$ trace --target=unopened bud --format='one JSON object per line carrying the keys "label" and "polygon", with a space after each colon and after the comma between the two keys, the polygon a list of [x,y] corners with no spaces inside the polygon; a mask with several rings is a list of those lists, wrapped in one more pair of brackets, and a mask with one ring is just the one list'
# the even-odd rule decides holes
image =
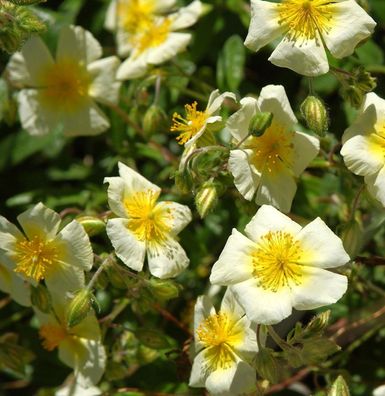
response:
{"label": "unopened bud", "polygon": [[182,169],[184,170],[179,170],[175,172],[174,178],[175,180],[175,184],[180,193],[185,194],[191,193],[191,191],[193,187],[193,182],[192,177],[188,169]]}
{"label": "unopened bud", "polygon": [[350,392],[347,384],[343,376],[339,375],[335,381],[334,382],[330,390],[327,395],[328,396],[350,396]]}
{"label": "unopened bud", "polygon": [[251,120],[249,126],[249,133],[254,136],[258,137],[263,135],[266,130],[266,129],[270,127],[273,119],[273,114],[269,112],[260,112],[255,115]]}
{"label": "unopened bud", "polygon": [[70,303],[67,312],[67,326],[70,328],[75,326],[81,322],[88,315],[92,308],[92,301],[94,298],[90,290],[86,289],[83,289],[76,294]]}
{"label": "unopened bud", "polygon": [[364,236],[362,226],[354,219],[343,226],[341,233],[341,237],[343,244],[344,248],[351,258],[354,259],[358,255],[361,250],[363,242],[363,238]]}
{"label": "unopened bud", "polygon": [[201,218],[206,217],[209,212],[217,205],[218,199],[218,184],[212,181],[208,181],[203,184],[199,189],[195,197],[195,203],[199,214]]}
{"label": "unopened bud", "polygon": [[142,123],[143,130],[146,135],[151,135],[157,133],[161,133],[166,131],[170,128],[169,124],[169,120],[164,110],[160,107],[156,105],[152,105],[146,112],[143,119],[143,125]]}
{"label": "unopened bud", "polygon": [[277,383],[279,380],[279,367],[276,359],[273,355],[273,350],[266,348],[261,348],[258,352],[255,361],[255,367],[258,373],[263,379],[267,379],[271,383]]}
{"label": "unopened bud", "polygon": [[351,106],[358,109],[361,106],[363,99],[364,94],[361,89],[353,85],[348,85],[350,86],[344,87],[342,89],[341,94],[344,99],[348,101]]}
{"label": "unopened bud", "polygon": [[39,284],[35,287],[31,285],[31,304],[37,308],[42,312],[45,313],[49,313],[51,309],[52,305],[51,304],[51,297],[46,286],[42,285],[43,284]]}
{"label": "unopened bud", "polygon": [[330,310],[321,313],[312,318],[308,325],[306,327],[306,333],[309,335],[319,333],[323,331],[327,326],[329,321],[330,315]]}
{"label": "unopened bud", "polygon": [[102,233],[105,229],[106,225],[104,221],[99,218],[92,216],[81,216],[76,218],[77,221],[82,225],[89,237]]}
{"label": "unopened bud", "polygon": [[180,288],[179,290],[178,284],[171,280],[164,280],[153,278],[149,280],[148,284],[153,295],[158,299],[165,301],[178,297]]}
{"label": "unopened bud", "polygon": [[374,77],[362,67],[359,67],[356,71],[355,82],[356,86],[365,94],[372,91],[376,88],[377,84],[377,79]]}
{"label": "unopened bud", "polygon": [[306,123],[308,128],[314,131],[318,135],[322,137],[324,136],[328,129],[329,124],[329,120],[328,113],[324,104],[322,100],[315,96],[310,95],[303,102],[300,107],[301,114],[304,119]]}
{"label": "unopened bud", "polygon": [[155,330],[146,328],[139,328],[135,333],[135,335],[140,342],[144,345],[150,348],[155,349],[164,349],[170,347],[170,344],[165,335],[159,332],[159,330]]}

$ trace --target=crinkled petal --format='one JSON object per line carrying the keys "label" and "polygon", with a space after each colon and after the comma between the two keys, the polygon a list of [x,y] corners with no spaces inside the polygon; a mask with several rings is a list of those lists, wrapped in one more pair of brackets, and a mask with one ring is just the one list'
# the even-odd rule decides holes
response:
{"label": "crinkled petal", "polygon": [[248,135],[250,122],[254,115],[259,111],[259,107],[256,99],[252,97],[246,97],[240,100],[241,107],[238,111],[231,115],[228,119],[226,125],[232,136],[238,142],[244,139]]}
{"label": "crinkled petal", "polygon": [[233,229],[231,235],[228,239],[224,248],[219,258],[213,266],[210,277],[210,282],[212,283],[226,286],[241,282],[251,277],[253,269],[251,252],[255,251],[256,245],[252,241],[235,229]]}
{"label": "crinkled petal", "polygon": [[121,177],[106,177],[103,182],[109,184],[107,192],[109,206],[113,213],[119,217],[123,218],[127,218],[127,213],[124,204],[124,198],[125,194],[126,186],[125,180]]}
{"label": "crinkled petal", "polygon": [[84,345],[88,352],[88,356],[85,362],[78,368],[77,372],[83,377],[90,380],[93,384],[97,384],[100,380],[105,370],[106,362],[107,358],[105,348],[100,342],[92,340],[84,340]]}
{"label": "crinkled petal", "polygon": [[369,176],[365,176],[365,183],[367,184],[367,188],[370,194],[372,194],[376,199],[380,201],[383,206],[385,206],[385,167],[382,167],[379,172]]}
{"label": "crinkled petal", "polygon": [[126,187],[125,193],[128,195],[129,194],[138,192],[151,190],[158,194],[160,194],[161,189],[156,185],[152,183],[144,177],[134,170],[121,162],[118,163],[120,177],[125,181]]}
{"label": "crinkled petal", "polygon": [[207,106],[206,111],[206,113],[210,115],[210,116],[217,115],[224,101],[224,100],[228,98],[233,100],[236,101],[236,95],[231,92],[227,92],[227,91],[221,94],[219,94],[219,90],[214,90],[210,95]]}
{"label": "crinkled petal", "polygon": [[202,4],[199,0],[195,0],[187,6],[180,8],[178,12],[170,15],[170,18],[172,19],[171,30],[179,30],[184,29],[191,26],[196,23],[199,17],[202,12]]}
{"label": "crinkled petal", "polygon": [[167,212],[171,218],[167,223],[172,228],[168,231],[171,235],[175,236],[181,232],[187,225],[192,219],[192,215],[191,211],[188,206],[180,204],[175,202],[169,201],[162,201],[157,204],[155,209],[163,212]]}
{"label": "crinkled petal", "polygon": [[341,239],[319,218],[317,218],[308,224],[300,231],[296,237],[300,244],[303,253],[301,258],[297,263],[313,267],[328,268],[338,267],[344,265],[350,261],[350,258],[345,251]]}
{"label": "crinkled petal", "polygon": [[240,318],[245,315],[245,311],[244,310],[239,304],[230,288],[227,288],[222,300],[220,308],[221,311],[225,311],[229,312],[235,317]]}
{"label": "crinkled petal", "polygon": [[295,132],[293,142],[295,155],[294,158],[293,169],[295,176],[299,176],[306,168],[309,164],[317,155],[319,151],[320,144],[318,138],[309,135],[301,132]]}
{"label": "crinkled petal", "polygon": [[204,358],[205,351],[203,350],[196,355],[193,361],[190,377],[189,382],[189,386],[192,387],[205,387],[205,382],[208,374],[206,369],[205,371],[205,356]]}
{"label": "crinkled petal", "polygon": [[13,85],[26,86],[32,86],[33,84],[31,79],[22,53],[18,52],[11,56],[6,68],[6,75],[9,80]]}

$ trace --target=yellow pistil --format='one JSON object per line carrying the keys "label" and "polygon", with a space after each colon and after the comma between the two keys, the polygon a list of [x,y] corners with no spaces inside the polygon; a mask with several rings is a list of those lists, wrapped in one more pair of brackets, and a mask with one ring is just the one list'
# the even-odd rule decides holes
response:
{"label": "yellow pistil", "polygon": [[321,35],[329,31],[333,24],[333,18],[335,14],[335,5],[336,1],[326,0],[283,0],[278,6],[278,14],[279,24],[287,30],[287,36],[289,39],[294,41],[301,40],[305,41],[313,39],[318,39],[318,34]]}
{"label": "yellow pistil", "polygon": [[281,231],[269,232],[262,237],[258,243],[258,247],[252,254],[253,276],[259,281],[262,288],[275,292],[285,287],[289,287],[293,284],[297,285],[303,282],[303,273],[301,265],[297,264],[303,254],[301,247],[299,242],[295,240],[291,234]]}
{"label": "yellow pistil", "polygon": [[225,369],[232,365],[236,360],[233,348],[240,344],[244,339],[245,335],[244,330],[228,313],[222,312],[208,316],[199,326],[196,331],[197,338],[203,343],[206,349],[205,354],[208,369],[212,370]]}
{"label": "yellow pistil", "polygon": [[39,335],[42,340],[42,345],[46,350],[51,351],[58,347],[63,340],[69,335],[65,328],[60,325],[54,324],[47,324],[40,327]]}
{"label": "yellow pistil", "polygon": [[117,18],[119,26],[123,28],[127,33],[132,34],[136,34],[151,26],[152,21],[154,12],[155,5],[153,0],[119,0],[117,6]]}
{"label": "yellow pistil", "polygon": [[280,173],[283,169],[292,167],[294,159],[294,148],[293,144],[294,132],[288,131],[283,127],[277,123],[273,122],[271,126],[266,130],[262,136],[258,137],[251,137],[244,143],[243,147],[254,150],[251,159],[251,161],[259,172],[267,171],[272,175]]}
{"label": "yellow pistil", "polygon": [[172,120],[173,124],[170,128],[171,132],[180,132],[179,136],[175,139],[182,145],[189,141],[193,137],[200,131],[205,124],[208,117],[208,113],[197,110],[197,103],[196,101],[189,105],[190,104],[185,105],[186,117],[185,119],[177,113],[174,113]]}
{"label": "yellow pistil", "polygon": [[150,190],[147,191],[138,192],[129,196],[124,200],[124,204],[129,220],[128,227],[140,241],[145,241],[157,244],[162,243],[166,238],[171,228],[170,223],[172,220],[172,215],[169,210],[166,210],[156,205],[156,201],[160,193]]}
{"label": "yellow pistil", "polygon": [[45,278],[46,274],[53,269],[57,265],[60,254],[60,247],[53,241],[48,241],[39,236],[35,236],[29,240],[28,239],[18,240],[15,246],[15,252],[13,256],[16,263],[15,271],[24,275],[36,281],[37,282]]}
{"label": "yellow pistil", "polygon": [[64,59],[59,62],[52,65],[42,71],[42,85],[38,87],[40,100],[44,106],[52,111],[71,112],[76,111],[80,108],[89,103],[89,90],[91,78],[84,65],[73,59]]}

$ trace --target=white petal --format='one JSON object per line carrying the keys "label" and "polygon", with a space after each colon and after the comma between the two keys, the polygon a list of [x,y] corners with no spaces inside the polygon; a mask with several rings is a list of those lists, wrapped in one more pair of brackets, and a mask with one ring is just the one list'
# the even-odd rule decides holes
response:
{"label": "white petal", "polygon": [[329,71],[329,65],[324,47],[317,33],[318,38],[299,42],[297,41],[294,42],[286,37],[281,41],[268,60],[277,66],[289,68],[299,74],[307,76],[316,76],[324,74]]}
{"label": "white petal", "polygon": [[120,57],[122,58],[126,58],[129,56],[130,52],[134,50],[132,43],[131,37],[132,35],[121,28],[118,27],[118,29],[115,36],[117,48],[117,52]]}
{"label": "white petal", "polygon": [[84,288],[85,282],[84,271],[75,264],[60,263],[56,263],[55,267],[51,270],[46,273],[45,278],[45,282],[49,291],[51,295],[54,294],[62,296],[69,292],[75,292]]}
{"label": "white petal", "polygon": [[149,64],[158,65],[172,58],[177,54],[185,50],[190,41],[192,37],[190,33],[174,33],[170,32],[165,42],[156,47],[147,50],[147,63]]}
{"label": "white petal", "polygon": [[293,170],[295,175],[298,176],[304,171],[309,164],[317,155],[319,151],[320,144],[318,138],[309,135],[301,132],[295,132],[293,142],[295,155],[294,157]]}
{"label": "white petal", "polygon": [[385,396],[385,385],[383,385],[378,387],[373,390],[373,396]]}
{"label": "white petal", "polygon": [[194,309],[194,329],[195,349],[195,353],[199,352],[204,346],[199,340],[196,334],[197,328],[204,322],[206,318],[216,313],[215,308],[214,308],[210,298],[207,296],[198,296]]}
{"label": "white petal", "polygon": [[252,150],[246,149],[237,149],[230,151],[230,155],[228,163],[228,167],[230,171],[234,178],[234,183],[239,192],[242,194],[245,199],[251,201],[255,194],[258,186],[260,182],[260,176],[251,166],[249,162],[249,157],[252,153]]}
{"label": "white petal", "polygon": [[369,176],[365,176],[365,183],[367,184],[367,188],[370,194],[372,194],[375,198],[379,200],[384,207],[385,205],[385,167],[384,167],[377,173]]}
{"label": "white petal", "polygon": [[87,69],[92,78],[92,83],[88,94],[96,100],[102,103],[117,103],[119,99],[119,92],[121,84],[116,78],[117,69],[120,65],[120,60],[114,56],[101,59],[90,64]]}
{"label": "white petal", "polygon": [[261,112],[272,112],[274,119],[279,124],[285,127],[291,128],[293,124],[297,123],[297,120],[292,109],[285,91],[284,87],[281,85],[269,85],[262,88],[258,100],[258,104]]}
{"label": "white petal", "polygon": [[251,120],[255,114],[259,111],[259,107],[255,98],[251,97],[246,97],[240,100],[241,107],[238,111],[231,115],[228,119],[226,125],[234,139],[236,139],[238,142],[242,140],[248,135],[249,131],[249,125]]}
{"label": "white petal", "polygon": [[88,350],[83,344],[82,340],[74,337],[68,337],[60,343],[58,347],[58,351],[59,359],[65,364],[75,370],[75,373],[77,373],[78,369],[81,365],[85,364],[88,358]]}
{"label": "white petal", "polygon": [[18,53],[13,54],[10,59],[6,67],[6,75],[9,80],[13,85],[26,86],[31,86],[33,85],[27,68],[25,62],[23,55],[19,51]]}
{"label": "white petal", "polygon": [[340,299],[346,291],[348,283],[347,277],[324,269],[306,266],[303,266],[303,282],[299,285],[293,287],[292,290],[293,295],[292,298],[294,308],[300,310],[308,310],[317,308],[334,303]]}
{"label": "white petal", "polygon": [[290,293],[290,290],[286,288],[276,292],[264,289],[259,285],[259,281],[253,278],[231,286],[231,288],[242,307],[244,308],[247,316],[251,321],[261,324],[274,324],[280,322],[291,314],[292,310],[292,305]]}
{"label": "white petal", "polygon": [[245,311],[244,310],[239,304],[235,297],[233,292],[232,292],[231,288],[228,287],[223,297],[221,304],[220,310],[230,312],[234,318],[240,318],[245,315]]}
{"label": "white petal", "polygon": [[[250,319],[246,316],[244,316],[234,325],[238,328],[242,328],[245,333],[243,338],[240,343],[235,346],[234,345],[234,349],[239,356],[246,360],[251,361],[255,356],[258,351],[258,345],[255,331],[256,327],[254,323],[250,321]],[[243,307],[242,310],[244,312]]]}
{"label": "white petal", "polygon": [[154,5],[154,13],[161,14],[166,13],[170,10],[176,5],[177,1],[178,0],[157,0]]}
{"label": "white petal", "polygon": [[85,64],[91,63],[102,56],[102,48],[98,42],[90,32],[79,26],[64,26],[60,32],[56,56],[56,60],[59,61],[62,59],[76,59]]}
{"label": "white petal", "polygon": [[93,383],[83,383],[84,379],[80,379],[81,375],[80,374],[75,378],[71,376],[72,380],[66,379],[63,385],[55,392],[55,396],[98,396],[102,395],[102,391],[96,387],[91,384]]}
{"label": "white petal", "polygon": [[165,211],[168,212],[171,217],[170,223],[168,220],[167,225],[171,226],[169,233],[174,236],[178,234],[186,227],[188,223],[190,223],[192,219],[192,215],[191,211],[188,206],[180,204],[175,202],[169,201],[162,201],[157,204],[155,210]]}
{"label": "white petal", "polygon": [[127,228],[128,220],[117,218],[108,220],[106,230],[108,236],[115,250],[116,255],[129,267],[137,271],[141,271],[143,267],[146,249],[145,242],[138,240],[131,231]]}
{"label": "white petal", "polygon": [[[12,263],[9,263],[8,259],[0,252],[0,290],[5,293],[10,294],[11,298],[19,304],[23,306],[31,306],[30,297],[30,289],[29,284],[16,274],[10,267],[12,267]],[[4,265],[6,261],[9,265]]]}
{"label": "white petal", "polygon": [[120,161],[118,164],[120,177],[122,177],[126,185],[126,193],[129,194],[138,192],[150,190],[160,194],[161,189],[157,186],[149,181],[137,172]]}
{"label": "white petal", "polygon": [[189,386],[192,387],[203,387],[205,386],[205,382],[208,374],[207,370],[205,370],[205,356],[204,358],[205,351],[203,350],[196,355],[193,361],[190,377],[189,382]]}
{"label": "white petal", "polygon": [[117,4],[119,0],[111,0],[107,9],[105,18],[104,27],[106,30],[113,31],[117,28]]}
{"label": "white petal", "polygon": [[84,364],[80,366],[78,371],[84,379],[89,379],[91,383],[96,384],[99,382],[105,370],[106,362],[106,354],[104,346],[99,342],[91,340],[87,340],[83,343],[88,352],[88,357]]}
{"label": "white petal", "polygon": [[12,235],[17,238],[21,238],[24,236],[23,235],[15,225],[10,222],[4,217],[0,215],[0,232],[3,232],[8,233]]}
{"label": "white petal", "polygon": [[236,101],[236,95],[231,92],[227,92],[227,91],[221,94],[219,94],[219,90],[215,90],[211,92],[206,109],[206,113],[210,115],[210,116],[217,115],[224,101],[224,100],[228,98],[233,100]]}
{"label": "white petal", "polygon": [[349,170],[358,175],[363,176],[370,175],[376,173],[384,166],[385,162],[383,154],[383,138],[373,134],[374,135],[364,136],[357,135],[348,140],[343,146],[341,150],[341,154],[344,158],[344,162]]}
{"label": "white petal", "polygon": [[278,4],[259,0],[251,0],[251,20],[248,33],[245,42],[245,46],[254,51],[258,51],[262,47],[276,39],[279,35],[283,34],[284,30],[279,23],[277,8]]}
{"label": "white petal", "polygon": [[290,211],[292,202],[296,192],[297,186],[292,173],[290,169],[283,169],[277,174],[271,174],[268,172],[263,172],[256,195],[255,202],[260,205],[265,204],[270,204],[276,207],[283,212],[286,213]]}
{"label": "white petal", "polygon": [[172,22],[171,26],[172,30],[177,30],[184,29],[191,26],[191,25],[195,24],[199,17],[202,12],[202,5],[199,0],[195,0],[187,6],[180,8],[178,12],[170,15]]}
{"label": "white petal", "polygon": [[255,249],[255,244],[245,236],[235,229],[233,229],[219,258],[213,266],[210,277],[210,282],[213,284],[225,285],[225,286],[244,281],[252,276],[253,267],[252,266],[252,258],[251,254]]}
{"label": "white petal", "polygon": [[147,57],[147,53],[143,53],[143,54],[136,57],[132,55],[121,64],[117,72],[117,80],[127,80],[132,79],[139,78],[145,75],[147,71],[148,67]]}
{"label": "white petal", "polygon": [[54,211],[41,203],[38,204],[22,213],[17,217],[18,222],[19,222],[29,239],[30,239],[37,235],[41,235],[45,236],[49,239],[53,239],[56,235],[59,229],[61,223],[61,219],[59,215]]}
{"label": "white petal", "polygon": [[338,58],[342,58],[352,54],[357,44],[372,34],[376,25],[375,21],[359,6],[355,0],[348,0],[337,2],[331,6],[333,9],[332,23],[330,29],[322,33],[323,40],[334,57]]}
{"label": "white petal", "polygon": [[293,235],[297,234],[301,231],[302,227],[298,224],[272,206],[268,205],[263,205],[257,212],[245,228],[245,232],[248,237],[253,241],[258,242],[260,238],[266,234],[270,231],[282,231],[287,232]]}
{"label": "white petal", "polygon": [[159,278],[164,279],[174,277],[180,274],[189,264],[189,260],[185,252],[179,243],[174,238],[169,238],[161,244],[149,244],[147,248],[147,256],[150,273]]}
{"label": "white petal", "polygon": [[104,183],[109,183],[108,190],[107,189],[108,200],[109,206],[113,213],[119,217],[124,218],[128,217],[123,203],[125,194],[126,184],[123,178],[119,177],[104,177]]}
{"label": "white petal", "polygon": [[300,244],[303,251],[303,256],[298,263],[316,267],[327,268],[338,267],[346,264],[350,259],[348,255],[345,251],[341,239],[319,218],[317,218],[304,227],[296,237]]}

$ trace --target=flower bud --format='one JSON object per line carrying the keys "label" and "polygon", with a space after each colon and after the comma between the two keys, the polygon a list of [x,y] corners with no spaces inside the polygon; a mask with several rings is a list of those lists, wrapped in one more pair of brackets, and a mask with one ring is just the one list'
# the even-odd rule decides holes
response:
{"label": "flower bud", "polygon": [[155,298],[165,301],[178,297],[179,293],[179,289],[178,284],[171,280],[164,280],[153,278],[151,278],[148,283],[151,291]]}
{"label": "flower bud", "polygon": [[269,112],[260,112],[255,115],[251,120],[249,126],[249,133],[254,136],[258,136],[256,137],[262,136],[266,129],[270,127],[273,119],[273,114]]}
{"label": "flower bud", "polygon": [[191,193],[191,191],[193,187],[193,182],[192,177],[188,169],[184,168],[186,169],[176,171],[174,175],[175,183],[176,186],[180,193],[185,194]]}
{"label": "flower bud", "polygon": [[363,241],[363,232],[362,227],[355,219],[343,226],[341,233],[341,237],[343,244],[344,248],[351,258],[354,259],[359,253],[362,247]]}
{"label": "flower bud", "polygon": [[351,85],[346,86],[348,87],[343,87],[341,93],[342,97],[347,101],[348,101],[351,106],[358,109],[361,106],[363,99],[364,94],[361,89],[360,90],[357,86]]}
{"label": "flower bud", "polygon": [[325,106],[323,102],[320,98],[313,96],[308,96],[300,106],[300,112],[306,123],[308,128],[314,131],[318,135],[322,137],[324,136],[328,129],[329,121],[328,113]]}
{"label": "flower bud", "polygon": [[340,374],[334,382],[330,390],[327,394],[327,396],[350,396],[350,392],[345,380],[344,379],[342,375],[341,376]]}
{"label": "flower bud", "polygon": [[170,344],[165,335],[159,332],[159,330],[155,330],[147,328],[139,328],[135,333],[135,335],[140,342],[144,345],[150,348],[155,349],[164,349],[170,347]]}
{"label": "flower bud", "polygon": [[156,105],[152,105],[146,112],[143,119],[142,127],[145,134],[149,136],[156,133],[161,133],[169,130],[169,120],[166,114],[162,108]]}
{"label": "flower bud", "polygon": [[318,333],[323,332],[323,331],[327,326],[329,321],[330,315],[330,309],[319,314],[312,318],[308,325],[306,327],[306,333],[309,335]]}
{"label": "flower bud", "polygon": [[49,313],[51,309],[51,297],[46,286],[42,285],[43,284],[39,284],[35,287],[31,285],[31,302],[34,307],[38,308],[41,312],[45,313]]}
{"label": "flower bud", "polygon": [[92,216],[81,216],[76,218],[77,221],[82,225],[89,237],[99,234],[105,230],[106,225],[104,221],[99,218]]}
{"label": "flower bud", "polygon": [[218,199],[218,184],[212,181],[207,181],[200,187],[195,197],[195,203],[199,214],[201,218],[206,217],[209,212],[217,205]]}
{"label": "flower bud", "polygon": [[84,289],[77,292],[68,307],[66,316],[67,320],[67,326],[70,328],[75,326],[81,322],[89,313],[92,308],[92,301],[94,298],[90,290]]}
{"label": "flower bud", "polygon": [[372,91],[376,88],[377,84],[377,79],[374,77],[362,67],[359,67],[356,71],[355,82],[356,86],[364,93],[367,93]]}

